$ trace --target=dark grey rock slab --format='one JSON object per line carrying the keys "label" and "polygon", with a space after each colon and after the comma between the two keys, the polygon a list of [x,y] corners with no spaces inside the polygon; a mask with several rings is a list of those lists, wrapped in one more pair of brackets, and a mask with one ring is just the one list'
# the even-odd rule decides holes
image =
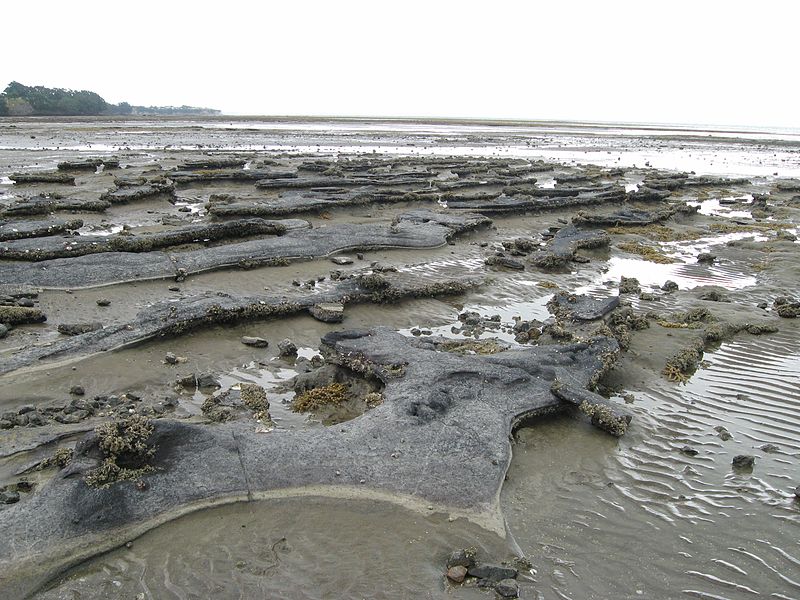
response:
{"label": "dark grey rock slab", "polygon": [[82,212],[103,212],[112,205],[108,202],[103,200],[88,200],[73,198],[59,198],[42,196],[20,199],[0,210],[0,216],[5,217],[19,215],[42,215],[59,211]]}
{"label": "dark grey rock slab", "polygon": [[[519,212],[556,209],[577,206],[590,205],[610,202],[623,201],[625,197],[624,189],[618,186],[606,189],[570,194],[555,195],[555,194],[536,196],[525,194],[520,194],[511,196],[504,194],[488,199],[453,199],[443,198],[449,208],[454,209],[470,210],[489,214],[494,213]],[[552,192],[548,188],[543,192]]]}
{"label": "dark grey rock slab", "polygon": [[171,183],[157,183],[153,182],[140,185],[126,185],[107,192],[101,195],[100,199],[115,204],[126,204],[130,202],[149,199],[163,195],[174,196],[175,186]]}
{"label": "dark grey rock slab", "polygon": [[[374,302],[378,303],[399,301],[406,298],[429,297],[458,294],[478,285],[479,281],[471,279],[452,279],[418,278],[412,275],[393,274],[380,277],[386,285],[378,289],[361,284],[358,278],[339,281],[331,290],[291,296],[256,296],[242,297],[223,293],[205,294],[183,299],[180,303],[166,301],[153,304],[140,312],[131,323],[109,324],[99,330],[55,341],[46,346],[30,347],[0,359],[0,375],[25,367],[45,366],[60,361],[74,361],[80,358],[125,347],[156,337],[180,335],[194,329],[232,322],[266,320],[301,313],[320,303],[337,303],[350,304]],[[27,322],[38,322],[46,319],[38,309],[12,307],[14,311],[27,317]]]}
{"label": "dark grey rock slab", "polygon": [[614,296],[603,299],[594,298],[583,294],[579,295],[567,293],[563,291],[555,294],[553,298],[548,302],[548,307],[553,312],[577,321],[589,321],[598,319],[606,315],[620,304],[619,296]]}
{"label": "dark grey rock slab", "polygon": [[590,214],[580,213],[572,219],[573,223],[581,225],[598,226],[642,226],[664,221],[673,215],[674,211],[668,209],[656,211],[650,211],[627,208],[612,213]]}
{"label": "dark grey rock slab", "polygon": [[0,221],[0,241],[5,241],[50,236],[78,229],[83,226],[83,221],[79,219],[61,220],[63,219],[46,219],[48,220],[30,221]]}
{"label": "dark grey rock slab", "polygon": [[156,420],[152,442],[159,448],[152,462],[156,470],[142,477],[143,486],[121,481],[105,489],[90,488],[81,477],[99,461],[80,444],[72,463],[29,499],[0,511],[0,526],[8,543],[0,545],[0,587],[8,597],[25,597],[66,567],[121,544],[155,526],[190,511],[225,502],[263,497],[275,492],[325,494],[339,490],[353,496],[378,492],[421,507],[432,503],[457,514],[499,515],[498,495],[511,459],[510,435],[518,420],[557,410],[563,405],[549,390],[555,379],[583,389],[616,350],[616,342],[602,337],[579,344],[525,348],[487,356],[464,356],[437,351],[423,339],[409,338],[381,328],[331,333],[322,339],[322,350],[328,361],[379,378],[384,384],[383,403],[360,417],[337,426],[306,431],[276,430],[269,434],[255,432],[252,422],[238,421],[217,426]]}
{"label": "dark grey rock slab", "polygon": [[43,172],[14,173],[9,176],[16,184],[39,183],[48,183],[74,185],[75,180],[74,176],[63,173],[53,172]]}
{"label": "dark grey rock slab", "polygon": [[490,220],[480,214],[462,214],[418,210],[401,215],[393,225],[344,223],[313,229],[292,230],[282,235],[171,254],[162,251],[140,252],[108,252],[75,257],[44,260],[32,265],[23,262],[3,261],[0,265],[0,281],[14,285],[25,284],[46,288],[82,288],[132,281],[178,277],[226,267],[252,267],[289,259],[307,259],[326,256],[344,250],[388,248],[431,248],[443,245],[454,234],[488,224]]}
{"label": "dark grey rock slab", "polygon": [[547,244],[543,250],[533,257],[534,264],[540,268],[549,269],[562,267],[574,259],[578,249],[585,248],[596,248],[610,245],[610,238],[604,230],[582,230],[573,225],[569,225],[560,229]]}
{"label": "dark grey rock slab", "polygon": [[39,261],[107,252],[147,252],[161,248],[197,242],[205,242],[261,235],[281,235],[291,230],[311,228],[310,224],[306,221],[296,219],[276,220],[268,220],[257,218],[231,220],[220,223],[212,223],[189,225],[152,233],[132,234],[126,232],[112,235],[50,236],[15,240],[0,244],[0,259],[8,260]]}

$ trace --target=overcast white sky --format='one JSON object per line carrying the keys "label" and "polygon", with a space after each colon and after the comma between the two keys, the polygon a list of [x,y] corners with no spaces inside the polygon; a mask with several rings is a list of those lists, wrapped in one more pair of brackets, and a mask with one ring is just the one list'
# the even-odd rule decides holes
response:
{"label": "overcast white sky", "polygon": [[0,87],[15,79],[25,84],[95,90],[108,101],[150,105],[186,104],[215,107],[231,114],[406,116],[596,120],[638,122],[800,126],[798,67],[800,2],[762,0],[755,2],[696,0],[503,2],[499,1],[371,1],[283,2],[131,0],[126,2],[41,0],[34,2],[3,2],[0,11],[4,56],[0,64]]}

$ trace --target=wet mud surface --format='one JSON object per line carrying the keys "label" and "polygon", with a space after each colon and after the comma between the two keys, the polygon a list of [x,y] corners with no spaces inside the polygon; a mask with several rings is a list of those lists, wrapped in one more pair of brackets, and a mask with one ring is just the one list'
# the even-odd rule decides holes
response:
{"label": "wet mud surface", "polygon": [[800,222],[800,142],[791,133],[711,132],[570,126],[217,120],[198,121],[0,121],[0,524],[8,539],[0,552],[0,589],[14,597],[93,598],[249,597],[495,597],[473,577],[458,585],[443,576],[450,551],[475,546],[488,562],[526,563],[517,576],[521,598],[797,597],[799,593],[800,371],[798,226]]}

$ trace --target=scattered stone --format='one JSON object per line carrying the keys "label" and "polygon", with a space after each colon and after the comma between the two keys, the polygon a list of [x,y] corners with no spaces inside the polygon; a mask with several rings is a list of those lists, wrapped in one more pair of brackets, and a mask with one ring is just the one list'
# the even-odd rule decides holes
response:
{"label": "scattered stone", "polygon": [[7,336],[9,329],[5,324],[0,323],[0,339],[4,338]]}
{"label": "scattered stone", "polygon": [[467,575],[467,568],[460,565],[449,567],[446,574],[448,579],[456,583],[462,583]]}
{"label": "scattered stone", "polygon": [[697,257],[697,263],[711,264],[715,262],[716,256],[710,253],[700,253]]}
{"label": "scattered stone", "polygon": [[671,280],[667,280],[661,287],[661,290],[667,292],[671,292],[676,291],[680,288],[679,287],[677,283]]}
{"label": "scattered stone", "polygon": [[316,319],[322,322],[329,323],[339,323],[343,321],[344,315],[344,305],[340,303],[323,303],[317,304],[309,308],[309,313]]}
{"label": "scattered stone", "polygon": [[717,426],[713,429],[718,432],[718,436],[721,440],[726,441],[732,439],[732,436],[728,430],[723,426]]}
{"label": "scattered stone", "polygon": [[85,391],[83,387],[79,385],[75,385],[70,388],[69,393],[72,395],[77,396],[81,396],[85,395]]}
{"label": "scattered stone", "polygon": [[780,447],[774,444],[767,443],[759,447],[759,449],[766,453],[776,453],[780,452]]}
{"label": "scattered stone", "polygon": [[461,566],[467,568],[467,569],[475,565],[476,550],[473,548],[468,549],[459,549],[454,551],[447,560],[446,566],[449,568],[457,566]]}
{"label": "scattered stone", "polygon": [[785,296],[782,296],[775,299],[773,303],[774,308],[779,316],[783,318],[797,318],[800,314],[800,301],[795,301],[792,299]]}
{"label": "scattered stone", "polygon": [[354,260],[350,257],[346,256],[337,256],[331,258],[331,262],[335,264],[340,266],[353,264]]}
{"label": "scattered stone", "polygon": [[19,502],[20,498],[19,494],[16,490],[12,490],[5,488],[0,488],[0,504],[11,504]]}
{"label": "scattered stone", "polygon": [[254,347],[259,348],[263,348],[268,347],[269,343],[266,339],[260,337],[248,336],[243,336],[241,339],[241,343],[245,345]]}
{"label": "scattered stone", "polygon": [[204,389],[217,388],[221,387],[220,383],[216,380],[212,374],[207,373],[203,374],[193,374],[180,378],[177,383],[183,387],[189,389]]}
{"label": "scattered stone", "polygon": [[640,284],[637,278],[621,276],[619,287],[619,294],[639,294],[641,291]]}
{"label": "scattered stone", "polygon": [[519,595],[519,587],[517,582],[512,578],[500,580],[495,587],[495,590],[500,597],[505,598],[517,598]]}
{"label": "scattered stone", "polygon": [[495,582],[499,582],[506,579],[515,579],[518,574],[517,570],[509,567],[493,564],[482,564],[473,566],[468,568],[468,574],[471,576]]}
{"label": "scattered stone", "polygon": [[279,355],[283,357],[296,356],[297,354],[297,345],[287,338],[282,340],[278,344]]}
{"label": "scattered stone", "polygon": [[178,364],[179,361],[177,356],[173,353],[169,352],[165,354],[164,362],[167,364],[173,365]]}
{"label": "scattered stone", "polygon": [[730,298],[726,295],[716,290],[711,290],[700,295],[699,298],[702,300],[717,302],[731,302]]}
{"label": "scattered stone", "polygon": [[752,470],[755,462],[755,457],[750,455],[738,455],[733,457],[732,461],[732,465],[734,469],[739,470]]}
{"label": "scattered stone", "polygon": [[96,299],[96,304],[101,307],[105,307],[109,306],[112,302],[108,299],[106,298]]}
{"label": "scattered stone", "polygon": [[686,455],[689,456],[695,456],[699,454],[698,450],[690,446],[686,445],[681,448],[681,452]]}

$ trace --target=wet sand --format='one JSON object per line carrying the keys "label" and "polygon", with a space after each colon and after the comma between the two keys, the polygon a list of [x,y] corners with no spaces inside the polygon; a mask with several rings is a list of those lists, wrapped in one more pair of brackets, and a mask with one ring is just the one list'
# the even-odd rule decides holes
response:
{"label": "wet sand", "polygon": [[[474,333],[480,340],[495,336],[515,346],[514,318],[548,320],[552,287],[597,298],[617,296],[620,277],[637,277],[644,294],[621,294],[637,315],[654,314],[647,329],[630,331],[630,344],[601,383],[602,391],[635,417],[625,437],[617,439],[595,429],[578,413],[543,418],[515,431],[512,461],[499,505],[506,522],[506,537],[461,520],[451,521],[436,507],[422,515],[379,502],[321,499],[267,500],[198,512],[154,529],[126,547],[95,558],[54,582],[40,597],[107,597],[113,589],[128,597],[236,597],[267,590],[280,597],[313,596],[345,590],[346,597],[491,597],[492,592],[451,588],[441,575],[448,552],[455,548],[479,544],[494,561],[524,553],[534,568],[519,577],[522,598],[611,597],[791,598],[800,593],[797,502],[800,408],[800,338],[795,320],[776,316],[775,298],[797,295],[797,243],[778,233],[798,234],[797,192],[780,191],[776,183],[800,174],[794,135],[640,131],[609,128],[348,123],[316,124],[219,119],[210,121],[68,122],[0,122],[0,175],[54,170],[60,160],[114,155],[124,168],[76,173],[76,185],[2,183],[0,203],[9,207],[24,197],[46,192],[86,202],[114,188],[114,176],[169,176],[169,169],[203,154],[244,157],[249,167],[268,159],[276,171],[340,153],[392,162],[407,154],[424,161],[454,155],[456,161],[500,160],[515,168],[540,159],[552,162],[529,174],[540,188],[588,184],[567,182],[570,175],[636,189],[658,169],[681,168],[702,175],[747,178],[747,183],[678,188],[660,203],[625,201],[631,207],[700,205],[698,214],[677,214],[665,221],[673,239],[662,242],[634,229],[613,228],[610,247],[579,250],[590,262],[572,262],[554,271],[538,269],[524,254],[522,272],[484,264],[506,242],[523,237],[546,243],[540,234],[550,227],[562,227],[580,210],[595,213],[618,211],[620,202],[491,216],[494,226],[456,234],[448,244],[426,249],[365,249],[352,265],[335,266],[327,256],[244,270],[228,268],[189,276],[184,281],[152,280],[81,289],[36,289],[35,306],[49,317],[46,323],[15,326],[0,343],[0,361],[35,345],[58,343],[58,323],[125,324],[158,301],[176,302],[202,293],[297,294],[297,283],[327,277],[312,289],[328,290],[331,269],[354,273],[375,262],[397,266],[402,276],[432,279],[467,275],[488,278],[487,284],[458,296],[347,306],[343,324],[325,324],[306,316],[208,326],[179,336],[151,340],[113,352],[49,362],[12,371],[2,377],[0,412],[70,400],[69,388],[80,384],[89,398],[134,392],[148,405],[176,396],[176,409],[165,417],[202,423],[205,392],[173,388],[178,374],[213,372],[224,390],[246,381],[266,388],[276,428],[315,434],[321,421],[289,410],[293,392],[277,387],[297,374],[294,363],[278,357],[277,342],[288,337],[310,358],[326,332],[384,325],[413,337],[412,329],[461,339],[459,313],[500,314],[501,327]],[[79,232],[114,235],[126,225],[135,234],[215,221],[205,210],[211,194],[229,194],[254,203],[282,192],[256,189],[251,182],[200,181],[177,186],[174,197],[159,196],[94,212],[56,213],[55,217],[84,219]],[[96,414],[71,425],[17,426],[1,432],[0,486],[24,479],[37,485],[31,493],[21,493],[20,505],[57,473],[26,470],[60,446],[74,446],[76,434],[40,446],[36,440],[46,432],[91,429],[108,417]],[[660,326],[669,315],[700,307],[726,323],[770,323],[779,332],[758,336],[743,331],[707,345],[700,368],[682,385],[662,375],[667,359],[697,337],[697,329]],[[448,202],[408,198],[290,215],[319,228],[345,223],[390,224],[410,209],[443,207]],[[619,248],[628,241],[650,246],[673,262],[655,263]],[[732,470],[731,458],[743,454],[757,457],[752,472]],[[464,193],[500,192],[503,184],[483,186],[478,178]],[[243,346],[242,335],[268,338],[267,349]],[[178,366],[163,363],[168,352],[188,359]],[[283,539],[277,551],[265,554],[263,542]],[[679,284],[676,293],[659,290],[668,278]],[[697,263],[701,251],[716,254],[714,263]],[[169,250],[180,252],[204,247],[202,242]],[[714,290],[727,302],[702,299]],[[255,526],[227,527],[242,520]],[[486,177],[503,168],[493,163]]]}

